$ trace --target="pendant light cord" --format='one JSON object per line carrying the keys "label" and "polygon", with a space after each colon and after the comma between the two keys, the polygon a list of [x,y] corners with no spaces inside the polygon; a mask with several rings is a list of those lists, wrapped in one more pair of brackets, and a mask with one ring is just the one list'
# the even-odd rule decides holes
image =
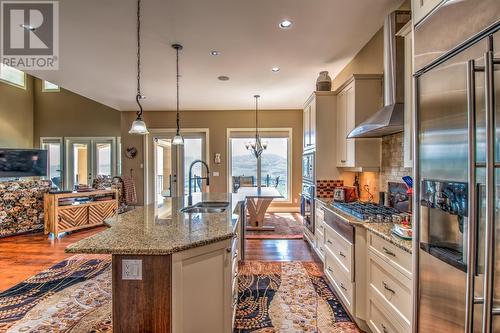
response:
{"label": "pendant light cord", "polygon": [[137,85],[136,102],[139,106],[139,110],[137,114],[138,119],[142,119],[141,118],[143,111],[143,109],[139,99],[142,99],[141,88],[141,36],[140,32],[141,28],[141,0],[138,0],[137,3]]}
{"label": "pendant light cord", "polygon": [[176,79],[176,90],[177,88],[176,97],[177,97],[176,104],[176,125],[177,129],[176,134],[179,135],[180,133],[180,123],[179,104],[179,76],[180,78],[179,71],[179,48],[176,48],[176,74],[177,72]]}

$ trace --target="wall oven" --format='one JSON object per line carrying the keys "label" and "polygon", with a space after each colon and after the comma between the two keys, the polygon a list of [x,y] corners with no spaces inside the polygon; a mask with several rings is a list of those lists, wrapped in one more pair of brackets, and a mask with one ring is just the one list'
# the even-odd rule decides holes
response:
{"label": "wall oven", "polygon": [[303,154],[302,163],[302,177],[303,183],[310,183],[314,184],[315,182],[315,176],[314,172],[315,168],[314,164],[315,160],[315,156],[314,152],[309,152],[311,153],[307,153]]}
{"label": "wall oven", "polygon": [[308,184],[303,184],[301,198],[301,214],[303,218],[303,222],[305,227],[313,234],[315,229],[314,222],[314,210],[315,202],[314,204],[315,186]]}

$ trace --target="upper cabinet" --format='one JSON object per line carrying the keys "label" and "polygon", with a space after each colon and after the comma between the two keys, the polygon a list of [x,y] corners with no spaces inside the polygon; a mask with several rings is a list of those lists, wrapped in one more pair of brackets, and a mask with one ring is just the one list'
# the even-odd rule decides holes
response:
{"label": "upper cabinet", "polygon": [[304,108],[303,119],[303,146],[304,150],[309,150],[314,148],[316,144],[316,100],[317,99],[313,98],[308,101]]}
{"label": "upper cabinet", "polygon": [[336,149],[337,148],[335,143],[336,137],[335,125],[336,121],[336,93],[332,91],[316,91],[311,94],[304,105],[303,122],[303,147],[305,152],[315,151],[315,174],[317,179],[339,179],[340,173],[336,168],[330,166],[335,165]]}
{"label": "upper cabinet", "polygon": [[380,109],[383,105],[382,82],[382,75],[358,75],[354,74],[336,91],[337,98],[336,150],[336,161],[335,165],[338,167],[362,170],[378,170],[380,167],[381,155],[381,139],[348,139],[347,136],[352,130]]}
{"label": "upper cabinet", "polygon": [[444,0],[412,0],[413,23],[416,24],[419,22],[428,14],[442,2]]}
{"label": "upper cabinet", "polygon": [[410,20],[398,33],[398,35],[404,38],[404,52],[405,56],[404,65],[404,82],[405,86],[404,97],[404,145],[403,150],[404,154],[404,167],[409,168],[413,167],[413,121],[414,109],[413,86],[413,53],[412,30],[412,23]]}

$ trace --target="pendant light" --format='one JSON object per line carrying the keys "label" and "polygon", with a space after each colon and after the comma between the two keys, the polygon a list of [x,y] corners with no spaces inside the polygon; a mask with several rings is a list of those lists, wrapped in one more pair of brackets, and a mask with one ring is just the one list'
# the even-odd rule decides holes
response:
{"label": "pendant light", "polygon": [[255,140],[249,142],[245,145],[247,150],[250,150],[253,155],[258,159],[261,155],[263,151],[267,149],[267,143],[262,141],[259,135],[258,128],[258,100],[260,97],[260,95],[254,95],[255,101],[255,119],[256,127],[255,136]]}
{"label": "pendant light", "polygon": [[133,122],[129,131],[130,134],[135,134],[144,135],[149,133],[145,123],[142,118],[143,109],[140,100],[146,98],[141,93],[141,45],[140,33],[141,25],[141,0],[138,0],[137,3],[137,85],[136,102],[139,108],[137,112],[137,119]]}
{"label": "pendant light", "polygon": [[183,46],[179,44],[173,44],[172,46],[176,51],[176,92],[177,90],[176,97],[176,134],[172,141],[173,146],[174,145],[182,145],[184,144],[184,140],[180,133],[180,122],[179,99],[179,77],[180,79],[179,70],[179,51],[182,50]]}

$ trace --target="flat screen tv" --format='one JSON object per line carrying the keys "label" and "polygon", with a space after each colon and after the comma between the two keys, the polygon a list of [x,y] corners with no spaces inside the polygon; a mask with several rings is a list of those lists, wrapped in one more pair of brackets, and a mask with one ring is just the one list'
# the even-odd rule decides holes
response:
{"label": "flat screen tv", "polygon": [[35,149],[4,149],[0,148],[0,177],[21,177],[42,176],[46,176],[48,163],[47,154],[47,150]]}

